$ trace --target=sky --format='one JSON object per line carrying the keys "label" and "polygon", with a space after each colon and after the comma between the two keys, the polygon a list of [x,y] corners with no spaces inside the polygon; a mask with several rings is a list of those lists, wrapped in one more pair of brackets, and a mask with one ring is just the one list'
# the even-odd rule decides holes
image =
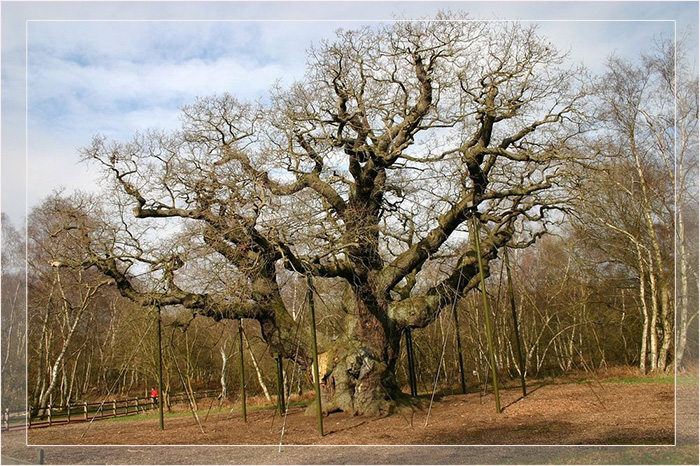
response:
{"label": "sky", "polygon": [[602,72],[606,58],[613,53],[632,59],[649,48],[659,35],[673,36],[674,31],[689,31],[694,57],[698,56],[698,2],[517,2],[85,2],[2,2],[1,68],[2,72],[1,144],[2,168],[1,208],[16,223],[23,223],[27,211],[56,188],[99,190],[97,171],[79,161],[78,150],[98,134],[122,141],[143,129],[175,129],[178,124],[178,109],[198,96],[229,92],[241,99],[265,99],[270,87],[280,79],[286,85],[303,76],[308,46],[332,36],[337,28],[354,28],[372,21],[428,17],[442,9],[467,10],[474,19],[533,21],[560,50],[570,50],[571,61],[582,62],[594,72]]}

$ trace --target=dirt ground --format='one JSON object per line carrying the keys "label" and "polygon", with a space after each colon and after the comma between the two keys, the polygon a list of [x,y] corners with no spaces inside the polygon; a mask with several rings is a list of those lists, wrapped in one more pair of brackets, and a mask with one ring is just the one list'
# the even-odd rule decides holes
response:
{"label": "dirt ground", "polygon": [[[501,390],[502,414],[496,413],[493,396],[476,393],[443,396],[434,403],[427,419],[428,409],[404,409],[401,413],[382,418],[361,418],[334,413],[324,418],[325,437],[318,437],[315,417],[305,415],[302,408],[291,408],[285,421],[271,410],[249,410],[247,424],[238,413],[211,413],[202,425],[204,434],[191,416],[167,417],[165,431],[159,431],[157,419],[106,421],[83,423],[29,430],[27,440],[28,445],[43,445],[46,464],[283,464],[287,463],[374,464],[448,464],[489,463],[538,464],[551,463],[698,464],[698,385],[679,385],[678,440],[674,448],[674,384],[651,382],[647,383],[577,383],[532,385],[526,398],[521,398],[519,387]],[[3,455],[35,462],[38,448],[25,446],[25,430],[3,434]],[[533,447],[537,445],[614,445],[618,447]],[[220,445],[216,447],[177,447],[173,445]],[[268,447],[234,447],[230,445],[272,445]],[[93,445],[131,445],[125,448]],[[511,445],[507,447],[490,447],[486,445]],[[151,445],[172,445],[166,448]]]}

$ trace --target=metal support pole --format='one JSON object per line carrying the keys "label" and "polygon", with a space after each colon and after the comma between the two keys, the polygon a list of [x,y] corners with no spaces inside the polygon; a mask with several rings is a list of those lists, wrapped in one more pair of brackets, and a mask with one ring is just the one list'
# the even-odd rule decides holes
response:
{"label": "metal support pole", "polygon": [[247,422],[246,400],[245,379],[244,357],[243,344],[243,336],[242,319],[239,319],[238,322],[239,344],[240,362],[241,394],[241,407],[243,419],[244,422]]}
{"label": "metal support pole", "polygon": [[415,363],[413,349],[411,329],[406,327],[405,331],[405,335],[406,349],[408,369],[409,379],[409,383],[412,396],[417,396],[417,383],[415,371]]}
{"label": "metal support pole", "polygon": [[504,249],[504,261],[506,267],[510,301],[515,332],[519,369],[523,396],[527,395],[526,389],[525,372],[525,367],[522,350],[516,308],[513,285],[508,253],[508,248],[507,245]]}
{"label": "metal support pole", "polygon": [[307,297],[310,314],[310,318],[312,338],[313,368],[315,391],[317,410],[317,420],[319,435],[323,437],[323,423],[320,384],[320,380],[318,362],[318,354],[316,332],[315,312],[312,287],[312,278],[307,275]]}
{"label": "metal support pole", "polygon": [[462,347],[458,314],[458,308],[455,306],[453,314],[454,315],[457,346],[458,359],[460,375],[461,389],[462,395],[467,393],[464,363],[462,351]]}
{"label": "metal support pole", "polygon": [[501,413],[498,385],[498,378],[494,350],[493,338],[491,328],[491,323],[490,310],[485,285],[485,275],[483,266],[480,239],[480,222],[476,217],[476,210],[472,216],[475,245],[477,254],[477,259],[482,296],[482,300],[485,318],[489,356],[491,368],[496,409],[498,413]]}
{"label": "metal support pole", "polygon": [[159,304],[157,307],[157,342],[158,364],[158,398],[159,420],[159,425],[161,430],[164,430],[163,397],[164,399],[163,386],[163,369],[162,346],[162,337],[161,314],[161,308]]}
{"label": "metal support pole", "polygon": [[277,368],[277,395],[278,407],[281,417],[286,410],[285,404],[284,391],[284,381],[282,359],[278,352],[273,355],[276,362]]}

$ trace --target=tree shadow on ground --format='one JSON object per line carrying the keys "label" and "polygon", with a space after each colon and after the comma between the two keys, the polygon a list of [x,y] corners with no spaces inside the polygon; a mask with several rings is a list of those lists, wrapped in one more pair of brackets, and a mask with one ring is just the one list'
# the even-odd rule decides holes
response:
{"label": "tree shadow on ground", "polygon": [[[457,426],[453,428],[443,429],[437,432],[431,432],[426,435],[424,444],[447,445],[542,445],[559,444],[552,439],[562,438],[562,433],[571,432],[574,423],[563,421],[542,421],[540,422],[531,422],[515,428],[511,427],[505,428],[501,426],[494,427],[474,426]],[[532,441],[539,436],[543,441]]]}
{"label": "tree shadow on ground", "polygon": [[[504,411],[509,407],[523,400],[524,400],[525,396],[521,396],[506,405],[502,407],[502,411]],[[530,395],[545,386],[550,385],[546,383],[544,383],[529,389],[527,390],[527,394]]]}

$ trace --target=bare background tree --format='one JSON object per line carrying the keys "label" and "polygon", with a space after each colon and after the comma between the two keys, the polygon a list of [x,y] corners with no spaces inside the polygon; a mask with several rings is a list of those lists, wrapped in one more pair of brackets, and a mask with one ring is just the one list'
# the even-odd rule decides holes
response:
{"label": "bare background tree", "polygon": [[[643,318],[639,362],[640,371],[663,371],[672,366],[674,358],[674,303],[678,304],[677,347],[676,364],[681,364],[685,353],[690,322],[697,318],[696,283],[691,270],[697,270],[697,256],[693,257],[688,246],[693,240],[687,225],[697,225],[697,79],[681,64],[676,77],[676,60],[673,42],[663,41],[657,44],[657,49],[641,57],[640,63],[633,63],[614,57],[608,62],[608,72],[600,80],[598,93],[601,127],[598,145],[601,156],[593,174],[588,174],[582,185],[579,204],[580,220],[577,224],[587,248],[599,250],[598,262],[607,261],[634,272],[639,306]],[[674,295],[674,262],[678,272],[678,294]]]}
{"label": "bare background tree", "polygon": [[2,217],[2,256],[1,260],[2,274],[1,306],[2,316],[2,363],[1,367],[2,389],[2,405],[3,409],[17,410],[23,408],[25,402],[24,383],[26,371],[25,360],[27,337],[27,328],[25,319],[26,305],[26,269],[24,263],[25,244],[23,231],[17,230],[3,212]]}

